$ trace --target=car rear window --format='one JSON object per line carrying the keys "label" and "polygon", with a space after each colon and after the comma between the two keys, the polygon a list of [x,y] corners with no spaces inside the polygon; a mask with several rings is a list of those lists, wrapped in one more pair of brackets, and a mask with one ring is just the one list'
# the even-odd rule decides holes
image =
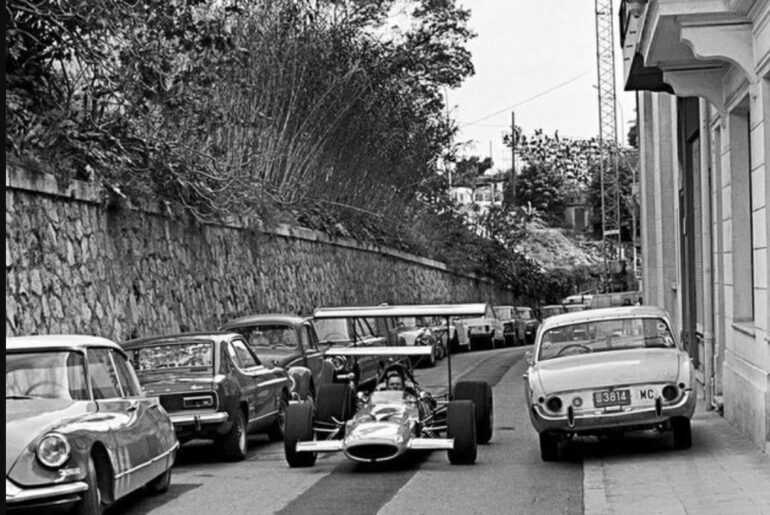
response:
{"label": "car rear window", "polygon": [[194,342],[168,343],[142,347],[130,351],[131,360],[137,372],[160,370],[172,368],[187,368],[196,371],[213,371],[213,342]]}
{"label": "car rear window", "polygon": [[669,327],[665,320],[658,318],[645,318],[635,317],[593,321],[555,327],[544,332],[541,338],[538,359],[545,360],[579,354],[646,348],[675,348],[676,344]]}

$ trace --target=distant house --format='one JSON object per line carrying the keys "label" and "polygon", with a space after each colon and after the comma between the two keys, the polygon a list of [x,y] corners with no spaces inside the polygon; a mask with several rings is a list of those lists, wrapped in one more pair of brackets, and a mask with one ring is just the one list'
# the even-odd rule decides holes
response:
{"label": "distant house", "polygon": [[576,232],[587,232],[591,230],[591,226],[590,222],[592,214],[592,207],[588,201],[587,196],[581,193],[576,193],[568,196],[565,203],[564,219],[566,227],[573,229]]}

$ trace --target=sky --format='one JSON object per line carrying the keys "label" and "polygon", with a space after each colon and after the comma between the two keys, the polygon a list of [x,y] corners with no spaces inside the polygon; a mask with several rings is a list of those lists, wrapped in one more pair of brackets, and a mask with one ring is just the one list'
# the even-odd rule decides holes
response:
{"label": "sky", "polygon": [[[470,27],[478,35],[466,45],[472,53],[475,73],[458,88],[446,90],[450,113],[460,126],[457,142],[471,141],[459,154],[489,157],[491,153],[496,169],[510,168],[510,150],[502,144],[502,133],[510,132],[511,111],[515,111],[516,123],[527,135],[539,129],[552,136],[557,129],[561,137],[584,138],[598,136],[598,112],[594,0],[459,0],[459,4],[471,11]],[[622,91],[623,71],[617,21],[615,27],[616,93],[618,105],[617,122],[623,143],[629,126],[635,118],[635,96],[631,93]],[[613,19],[617,20],[620,0],[615,1]]]}

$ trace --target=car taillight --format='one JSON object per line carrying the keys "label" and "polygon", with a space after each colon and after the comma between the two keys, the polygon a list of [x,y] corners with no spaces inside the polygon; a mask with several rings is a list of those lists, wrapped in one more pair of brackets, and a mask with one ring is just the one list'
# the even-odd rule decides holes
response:
{"label": "car taillight", "polygon": [[662,391],[662,395],[665,400],[671,401],[677,398],[679,394],[679,391],[675,385],[666,385]]}
{"label": "car taillight", "polygon": [[546,402],[546,406],[550,411],[555,412],[559,412],[562,407],[562,400],[558,397],[554,396],[549,398]]}
{"label": "car taillight", "polygon": [[183,398],[183,407],[186,409],[197,409],[213,407],[214,403],[213,397],[210,395],[203,395],[199,396],[192,396]]}

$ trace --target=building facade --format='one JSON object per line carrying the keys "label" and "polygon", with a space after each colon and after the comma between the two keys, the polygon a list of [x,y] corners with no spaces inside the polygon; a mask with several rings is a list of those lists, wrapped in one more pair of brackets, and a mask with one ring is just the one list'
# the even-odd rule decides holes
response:
{"label": "building facade", "polygon": [[622,0],[619,14],[625,89],[637,91],[640,155],[641,227],[644,301],[666,307],[675,319],[706,392],[706,400],[712,407],[724,410],[724,416],[766,452],[770,452],[770,356],[768,284],[769,266],[767,242],[770,237],[768,210],[769,187],[767,156],[770,152],[770,0]]}

